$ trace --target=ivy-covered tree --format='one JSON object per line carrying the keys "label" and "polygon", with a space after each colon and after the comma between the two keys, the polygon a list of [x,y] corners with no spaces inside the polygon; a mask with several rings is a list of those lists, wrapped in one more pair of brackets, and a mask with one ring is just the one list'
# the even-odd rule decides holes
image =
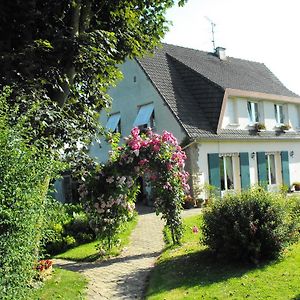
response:
{"label": "ivy-covered tree", "polygon": [[155,47],[166,32],[168,23],[165,16],[166,10],[176,3],[183,5],[186,0],[29,0],[0,1],[0,87],[7,85],[11,86],[13,91],[9,101],[12,111],[11,122],[15,122],[17,118],[25,113],[29,115],[28,126],[31,130],[32,142],[55,151],[63,149],[65,154],[74,152],[78,147],[78,141],[82,144],[88,144],[98,131],[98,114],[101,109],[109,107],[110,100],[106,92],[121,75],[116,67],[127,58],[141,55]]}

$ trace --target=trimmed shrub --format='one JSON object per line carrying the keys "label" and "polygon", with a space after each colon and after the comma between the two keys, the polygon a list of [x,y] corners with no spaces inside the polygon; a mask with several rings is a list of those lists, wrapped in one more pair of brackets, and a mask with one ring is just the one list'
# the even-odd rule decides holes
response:
{"label": "trimmed shrub", "polygon": [[28,145],[25,137],[29,135],[21,120],[14,125],[8,123],[8,115],[13,113],[7,109],[7,104],[6,100],[10,93],[10,89],[6,88],[0,96],[0,199],[0,300],[13,299],[30,299],[30,285],[35,274],[35,268],[38,260],[39,246],[43,222],[42,217],[44,210],[44,201],[48,188],[48,179],[52,174],[55,165],[49,157],[33,145]]}
{"label": "trimmed shrub", "polygon": [[260,188],[256,188],[237,194],[229,195],[223,199],[215,202],[204,212],[203,237],[203,242],[219,255],[231,260],[242,260],[257,263],[262,260],[276,258],[289,239],[290,233],[291,225],[288,219],[289,214],[285,207],[283,198],[267,192]]}
{"label": "trimmed shrub", "polygon": [[0,182],[1,187],[0,194],[0,299],[25,299],[28,295],[30,282],[34,274],[33,268],[38,258],[38,249],[41,230],[41,219],[43,199],[48,187],[47,185],[45,172],[48,168],[48,162],[38,154],[34,146],[28,147],[15,131],[7,129],[2,122],[0,125]]}

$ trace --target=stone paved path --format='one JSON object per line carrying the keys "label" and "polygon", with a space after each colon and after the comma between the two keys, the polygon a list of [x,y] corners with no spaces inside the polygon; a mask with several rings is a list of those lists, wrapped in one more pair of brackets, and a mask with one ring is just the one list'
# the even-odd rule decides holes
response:
{"label": "stone paved path", "polygon": [[[122,254],[118,258],[113,258],[103,262],[81,263],[63,260],[55,260],[55,264],[66,269],[83,273],[89,280],[88,290],[87,294],[88,298],[92,300],[97,299],[101,300],[106,299],[113,300],[138,299],[142,299],[149,272],[154,265],[157,258],[160,254],[164,246],[162,230],[163,228],[163,221],[152,212],[151,208],[145,207],[140,207],[138,223],[131,236],[129,246],[123,250]],[[184,215],[191,215],[199,213],[199,209],[193,209],[184,212]]]}

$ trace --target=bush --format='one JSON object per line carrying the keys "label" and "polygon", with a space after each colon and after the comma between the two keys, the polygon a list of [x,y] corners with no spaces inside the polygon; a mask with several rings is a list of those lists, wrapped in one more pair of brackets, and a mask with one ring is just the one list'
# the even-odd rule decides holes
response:
{"label": "bush", "polygon": [[47,202],[47,206],[44,223],[44,231],[42,242],[44,253],[50,255],[54,255],[65,251],[70,248],[74,247],[78,245],[92,241],[95,239],[95,235],[89,224],[88,218],[81,205],[63,204],[54,199],[48,198]]}
{"label": "bush", "polygon": [[300,198],[295,196],[291,196],[286,198],[286,201],[284,201],[285,209],[287,213],[286,222],[289,228],[289,239],[291,242],[296,241],[298,241],[300,237]]}
{"label": "bush", "polygon": [[22,135],[22,129],[19,123],[13,127],[8,125],[5,99],[8,95],[0,95],[0,187],[1,185],[0,194],[0,299],[28,299],[29,285],[34,275],[34,266],[38,259],[38,248],[41,229],[41,219],[44,197],[48,187],[47,177],[49,174],[49,166],[51,161],[37,149],[34,145],[28,146]]}
{"label": "bush", "polygon": [[291,232],[291,224],[288,211],[285,207],[283,199],[260,188],[256,188],[239,194],[229,195],[223,199],[215,202],[204,213],[203,238],[203,242],[219,255],[229,259],[249,261],[256,263],[265,259],[276,258],[289,239]]}

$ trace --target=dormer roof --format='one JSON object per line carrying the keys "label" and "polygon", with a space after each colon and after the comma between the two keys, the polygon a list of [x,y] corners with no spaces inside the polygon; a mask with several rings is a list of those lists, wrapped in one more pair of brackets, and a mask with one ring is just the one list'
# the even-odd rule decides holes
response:
{"label": "dormer roof", "polygon": [[239,59],[226,56],[226,60],[222,60],[213,53],[205,52],[193,49],[167,44],[162,44],[162,47],[157,48],[153,54],[137,59],[138,62],[179,121],[185,129],[188,135],[192,138],[207,136],[212,137],[217,135],[218,123],[221,112],[223,100],[226,89],[260,93],[288,97],[299,98],[300,104],[300,97],[285,87],[273,73],[262,63]]}

